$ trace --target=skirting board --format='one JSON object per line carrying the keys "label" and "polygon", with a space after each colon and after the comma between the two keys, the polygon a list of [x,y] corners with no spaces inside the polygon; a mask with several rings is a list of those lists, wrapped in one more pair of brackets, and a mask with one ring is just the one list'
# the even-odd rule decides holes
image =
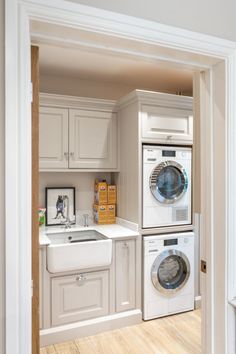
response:
{"label": "skirting board", "polygon": [[138,310],[133,310],[115,314],[93,319],[71,324],[45,329],[40,331],[40,347],[42,347],[54,344],[72,340],[78,338],[97,334],[102,332],[111,330],[126,326],[134,325],[142,322],[142,315],[141,310],[137,309]]}
{"label": "skirting board", "polygon": [[201,308],[201,296],[196,296],[194,300],[194,309],[196,310]]}

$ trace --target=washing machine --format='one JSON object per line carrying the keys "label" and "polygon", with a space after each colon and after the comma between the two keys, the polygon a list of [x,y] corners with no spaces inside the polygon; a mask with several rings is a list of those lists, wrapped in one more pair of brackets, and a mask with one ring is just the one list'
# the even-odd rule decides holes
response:
{"label": "washing machine", "polygon": [[147,236],[143,237],[143,319],[147,320],[194,309],[194,236],[193,232],[187,232],[183,233],[179,233],[162,236]]}
{"label": "washing machine", "polygon": [[192,149],[189,147],[162,146],[152,145],[153,146],[143,145],[143,229],[148,228],[165,227],[177,225],[184,225],[192,223],[191,208],[191,177]]}

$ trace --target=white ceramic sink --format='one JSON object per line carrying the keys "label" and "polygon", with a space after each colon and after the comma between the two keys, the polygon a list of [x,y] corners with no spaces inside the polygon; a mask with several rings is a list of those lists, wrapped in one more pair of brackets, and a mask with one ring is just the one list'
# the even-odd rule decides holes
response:
{"label": "white ceramic sink", "polygon": [[64,272],[67,271],[84,269],[110,265],[112,258],[112,240],[94,230],[86,230],[82,231],[69,231],[62,233],[55,233],[47,234],[47,237],[50,239],[51,243],[47,248],[47,268],[50,273]]}

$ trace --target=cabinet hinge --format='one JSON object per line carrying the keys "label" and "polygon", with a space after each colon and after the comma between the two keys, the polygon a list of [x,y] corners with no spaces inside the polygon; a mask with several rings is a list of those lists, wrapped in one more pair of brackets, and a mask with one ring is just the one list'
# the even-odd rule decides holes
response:
{"label": "cabinet hinge", "polygon": [[206,273],[207,271],[207,267],[206,262],[207,261],[201,260],[201,272]]}

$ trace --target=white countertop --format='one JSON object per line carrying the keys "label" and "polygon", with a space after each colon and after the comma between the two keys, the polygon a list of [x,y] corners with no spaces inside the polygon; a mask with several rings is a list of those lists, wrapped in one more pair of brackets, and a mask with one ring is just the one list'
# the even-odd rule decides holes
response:
{"label": "white countertop", "polygon": [[50,240],[47,236],[47,234],[54,233],[61,233],[86,230],[95,230],[99,232],[108,238],[113,239],[129,237],[130,238],[139,236],[138,227],[136,224],[127,221],[122,219],[117,219],[117,223],[108,225],[93,225],[86,227],[79,225],[74,225],[69,229],[65,229],[65,226],[58,226],[40,227],[40,231],[39,238],[40,246],[45,246],[50,244]]}

